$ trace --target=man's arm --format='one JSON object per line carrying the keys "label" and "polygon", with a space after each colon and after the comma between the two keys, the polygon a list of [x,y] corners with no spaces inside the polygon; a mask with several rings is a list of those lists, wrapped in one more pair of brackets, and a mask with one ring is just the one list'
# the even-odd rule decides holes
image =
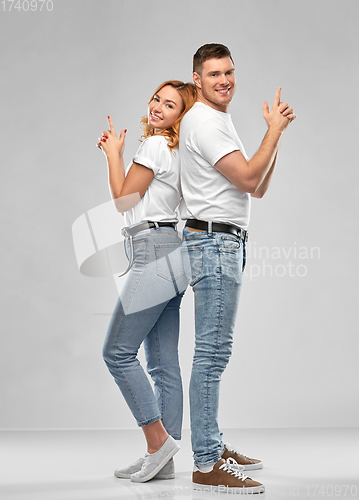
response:
{"label": "man's arm", "polygon": [[279,147],[278,147],[272,164],[268,172],[263,181],[256,191],[255,193],[251,193],[251,196],[255,198],[262,198],[268,189],[273,176],[278,156]]}
{"label": "man's arm", "polygon": [[261,197],[267,190],[273,174],[281,138],[284,131],[295,118],[292,108],[286,103],[280,103],[280,96],[281,90],[279,87],[276,93],[272,109],[269,113],[269,107],[267,102],[264,103],[263,112],[268,128],[260,147],[256,154],[248,161],[244,157],[240,151],[234,151],[223,157],[215,164],[215,168],[222,174],[241,191],[250,193],[255,196]]}

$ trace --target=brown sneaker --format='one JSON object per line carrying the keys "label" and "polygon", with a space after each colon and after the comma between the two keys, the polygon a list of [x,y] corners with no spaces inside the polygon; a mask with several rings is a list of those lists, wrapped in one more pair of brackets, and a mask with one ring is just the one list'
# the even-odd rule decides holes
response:
{"label": "brown sneaker", "polygon": [[207,473],[203,473],[199,471],[193,472],[192,482],[195,489],[207,490],[212,493],[216,491],[221,492],[239,494],[237,493],[251,494],[264,492],[265,488],[262,484],[253,480],[242,473],[243,469],[236,464],[230,459],[226,461],[224,459],[220,459],[214,466],[212,471]]}
{"label": "brown sneaker", "polygon": [[249,458],[242,454],[227,443],[224,443],[224,450],[221,456],[222,459],[232,458],[240,465],[244,466],[244,470],[252,470],[261,469],[263,466],[263,462],[257,459],[253,459]]}

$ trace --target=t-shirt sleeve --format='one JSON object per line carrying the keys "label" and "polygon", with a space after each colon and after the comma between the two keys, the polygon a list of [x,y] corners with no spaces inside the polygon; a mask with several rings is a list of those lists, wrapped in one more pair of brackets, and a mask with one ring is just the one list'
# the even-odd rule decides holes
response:
{"label": "t-shirt sleeve", "polygon": [[166,139],[162,136],[153,136],[144,140],[140,146],[134,158],[133,157],[133,162],[140,164],[152,170],[155,176],[159,176],[167,171],[168,163],[168,154],[170,154]]}
{"label": "t-shirt sleeve", "polygon": [[239,146],[231,136],[225,124],[216,120],[207,120],[196,132],[195,143],[199,150],[200,155],[209,163],[213,166],[224,156],[236,150],[240,150]]}

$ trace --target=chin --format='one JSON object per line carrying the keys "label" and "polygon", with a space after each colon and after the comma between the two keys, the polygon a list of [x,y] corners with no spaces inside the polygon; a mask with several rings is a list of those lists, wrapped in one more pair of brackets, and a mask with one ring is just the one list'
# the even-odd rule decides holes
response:
{"label": "chin", "polygon": [[157,129],[159,125],[157,122],[153,122],[152,119],[149,123],[149,124],[153,129]]}

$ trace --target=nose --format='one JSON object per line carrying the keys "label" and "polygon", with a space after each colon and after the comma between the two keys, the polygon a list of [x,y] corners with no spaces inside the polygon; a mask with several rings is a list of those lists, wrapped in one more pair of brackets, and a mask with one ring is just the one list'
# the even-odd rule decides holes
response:
{"label": "nose", "polygon": [[160,113],[161,111],[161,103],[155,101],[153,108],[153,112],[156,113]]}
{"label": "nose", "polygon": [[224,86],[228,85],[229,83],[229,82],[228,78],[226,74],[223,74],[220,80],[220,84]]}

